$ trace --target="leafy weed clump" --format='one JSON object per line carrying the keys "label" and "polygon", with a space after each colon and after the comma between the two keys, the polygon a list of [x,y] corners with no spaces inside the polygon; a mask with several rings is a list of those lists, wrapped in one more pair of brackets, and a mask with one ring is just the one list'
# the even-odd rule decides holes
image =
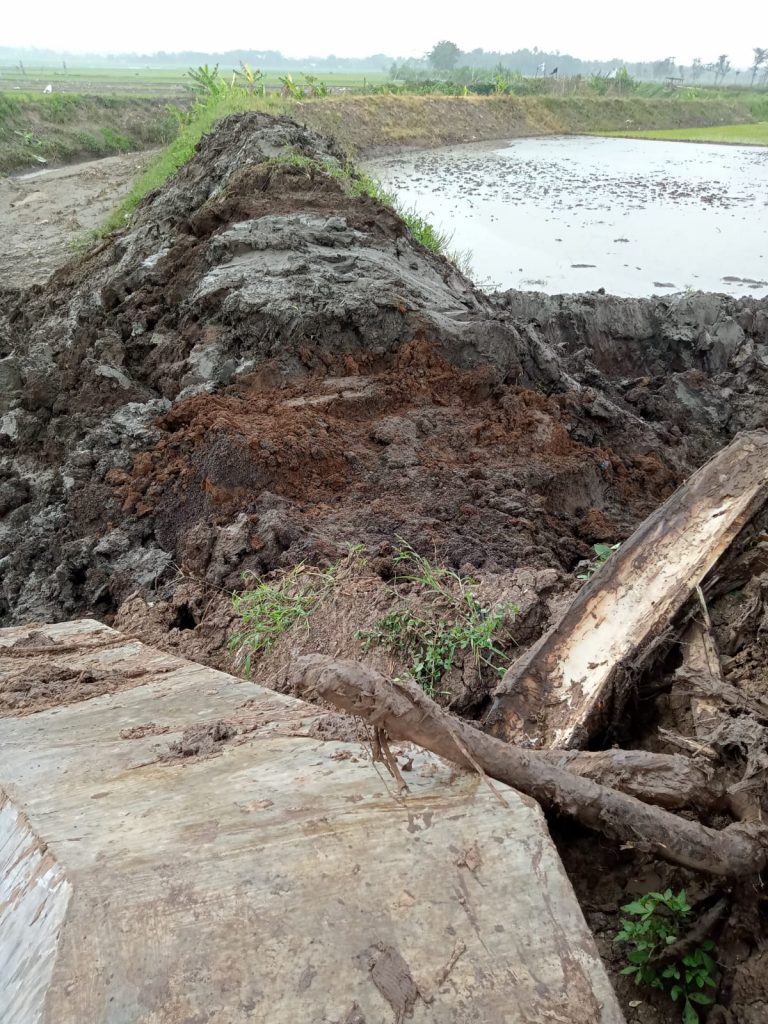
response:
{"label": "leafy weed clump", "polygon": [[626,944],[628,965],[620,973],[633,977],[637,985],[658,989],[670,996],[673,1001],[682,1003],[682,1024],[699,1024],[699,1014],[696,1007],[711,1005],[714,1001],[710,992],[716,990],[718,984],[716,964],[711,954],[715,944],[711,939],[704,940],[698,947],[678,957],[670,958],[664,954],[691,929],[691,909],[684,890],[675,895],[670,888],[663,892],[652,892],[622,907],[633,920],[623,920],[621,929],[614,941]]}
{"label": "leafy weed clump", "polygon": [[[501,639],[505,623],[520,610],[509,603],[492,608],[483,606],[473,588],[477,582],[444,567],[436,566],[407,546],[395,554],[395,562],[407,571],[395,576],[395,592],[402,601],[371,629],[357,633],[366,651],[378,645],[408,664],[411,676],[431,696],[437,694],[442,676],[470,655],[478,669],[486,668],[495,674],[503,672],[508,659],[502,647]],[[403,584],[414,589],[419,608],[402,600]]]}

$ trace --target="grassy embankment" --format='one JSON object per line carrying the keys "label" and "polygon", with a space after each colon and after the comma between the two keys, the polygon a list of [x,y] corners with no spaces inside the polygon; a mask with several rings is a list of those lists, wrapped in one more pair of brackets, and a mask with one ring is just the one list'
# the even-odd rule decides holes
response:
{"label": "grassy embankment", "polygon": [[33,168],[46,163],[69,163],[77,160],[128,152],[167,144],[177,132],[177,116],[159,99],[54,93],[49,95],[12,94],[0,92],[0,173]]}
{"label": "grassy embankment", "polygon": [[298,104],[293,115],[315,129],[335,137],[356,152],[394,146],[424,147],[534,135],[626,133],[630,121],[633,130],[663,130],[747,124],[768,118],[768,97],[764,94],[749,98],[695,98],[628,96],[455,96],[402,94],[328,97],[320,100],[306,100]]}

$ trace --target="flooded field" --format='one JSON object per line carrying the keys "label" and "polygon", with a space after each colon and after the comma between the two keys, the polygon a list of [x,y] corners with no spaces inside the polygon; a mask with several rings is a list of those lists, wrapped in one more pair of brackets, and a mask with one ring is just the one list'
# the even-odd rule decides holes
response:
{"label": "flooded field", "polygon": [[487,287],[531,289],[554,293],[599,289],[622,296],[643,296],[697,289],[756,296],[768,295],[768,149],[623,139],[567,136],[518,139],[506,145],[486,143],[415,152],[368,161],[366,169],[396,193],[403,206],[412,208],[452,236],[451,248],[470,254],[473,277]]}

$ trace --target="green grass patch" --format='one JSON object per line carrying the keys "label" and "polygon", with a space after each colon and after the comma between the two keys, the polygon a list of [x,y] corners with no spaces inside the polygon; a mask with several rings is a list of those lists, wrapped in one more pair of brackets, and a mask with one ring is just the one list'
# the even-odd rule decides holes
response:
{"label": "green grass patch", "polygon": [[283,635],[296,626],[307,627],[311,613],[322,599],[333,590],[337,566],[332,566],[327,570],[313,569],[301,563],[287,571],[278,574],[271,580],[260,579],[252,574],[247,574],[245,580],[250,587],[232,597],[233,609],[240,622],[240,628],[230,639],[229,648],[238,655],[246,675],[251,677],[253,656],[269,652]]}
{"label": "green grass patch", "polygon": [[357,633],[366,651],[379,646],[407,664],[410,675],[431,696],[439,694],[442,677],[454,667],[461,668],[468,657],[477,670],[495,676],[503,672],[509,660],[503,648],[505,627],[520,609],[508,604],[485,608],[475,591],[476,582],[444,567],[434,565],[407,545],[396,554],[395,561],[402,571],[395,577],[393,589],[396,606],[370,630]]}
{"label": "green grass patch", "polygon": [[643,131],[611,132],[600,133],[606,136],[690,142],[738,145],[768,146],[768,121],[749,124],[721,125],[713,127],[670,129]]}

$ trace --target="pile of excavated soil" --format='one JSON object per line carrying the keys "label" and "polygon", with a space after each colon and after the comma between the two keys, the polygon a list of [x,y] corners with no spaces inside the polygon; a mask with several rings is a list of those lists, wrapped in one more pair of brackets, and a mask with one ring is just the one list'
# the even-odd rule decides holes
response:
{"label": "pile of excavated soil", "polygon": [[[654,300],[621,300],[599,294],[553,298],[529,293],[484,296],[450,264],[417,244],[396,214],[296,155],[343,168],[344,158],[333,144],[286,119],[250,114],[229,118],[201,142],[195,157],[163,189],[146,197],[126,232],[31,290],[0,290],[0,624],[96,615],[157,644],[214,664],[231,665],[226,642],[235,628],[228,595],[247,570],[260,575],[299,564],[330,565],[362,544],[368,575],[347,587],[292,648],[278,647],[255,671],[274,686],[295,649],[362,654],[356,633],[386,609],[394,552],[406,544],[431,559],[475,576],[486,600],[509,599],[520,608],[511,636],[520,651],[540,636],[578,585],[577,570],[597,542],[621,541],[692,471],[740,430],[768,426],[768,302],[700,294]],[[586,905],[589,885],[603,886],[593,898],[596,931],[614,922],[617,892],[655,864],[629,851],[588,853],[594,838],[564,836]],[[751,677],[761,659],[762,590],[746,627],[754,641],[733,651],[730,671]],[[476,714],[488,692],[466,677],[452,682],[451,707]],[[655,1011],[629,1007],[627,1020],[656,1022]],[[747,982],[732,1006],[758,1005]],[[23,687],[13,685],[12,702],[27,701]]]}
{"label": "pile of excavated soil", "polygon": [[451,565],[498,571],[525,566],[571,571],[595,542],[620,540],[692,469],[742,427],[767,423],[768,318],[765,302],[696,295],[674,300],[622,301],[599,295],[551,300],[529,295],[484,296],[450,265],[415,242],[395,214],[367,197],[352,198],[341,182],[315,168],[274,159],[297,154],[339,164],[344,160],[330,143],[286,120],[251,114],[230,118],[202,142],[194,159],[161,190],[147,197],[125,234],[56,274],[45,287],[0,294],[0,494],[1,622],[113,613],[133,591],[164,587],[180,573],[203,574],[219,586],[236,586],[243,568],[263,572],[304,559],[332,559],[348,543],[363,543],[384,558],[398,537]]}

